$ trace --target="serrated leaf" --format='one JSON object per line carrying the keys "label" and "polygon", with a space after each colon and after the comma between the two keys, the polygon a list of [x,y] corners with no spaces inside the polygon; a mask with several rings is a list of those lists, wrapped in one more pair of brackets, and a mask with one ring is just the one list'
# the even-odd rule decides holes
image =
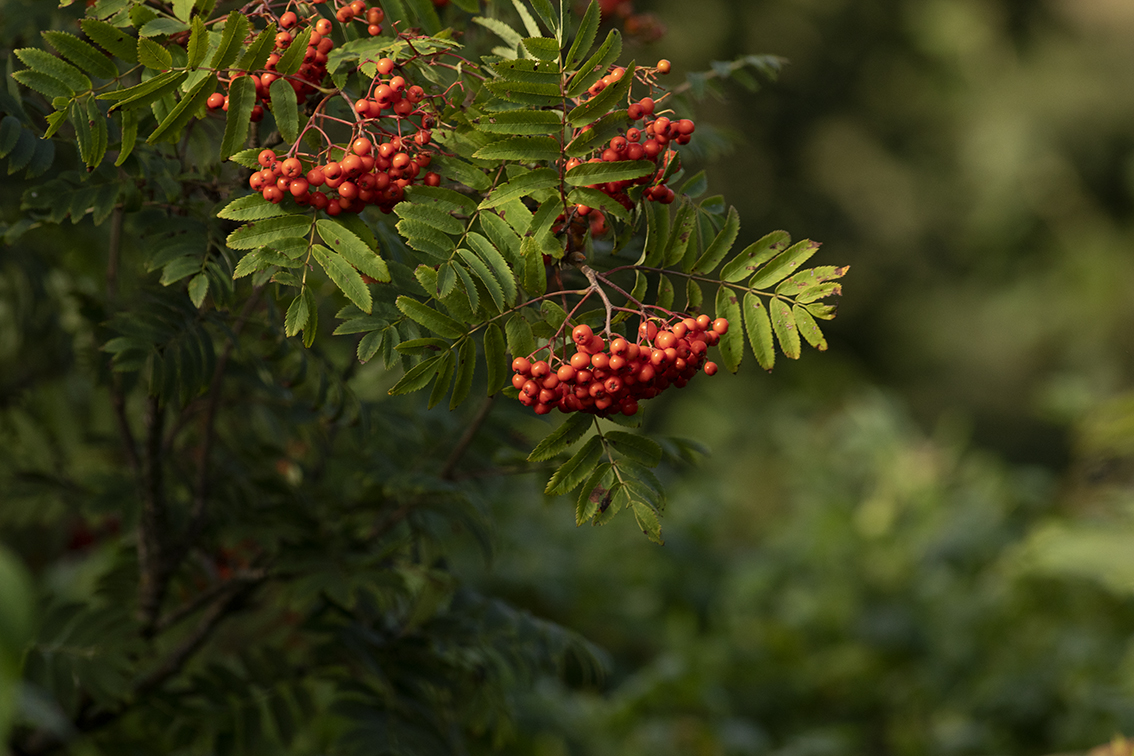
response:
{"label": "serrated leaf", "polygon": [[558,172],[550,168],[542,168],[525,172],[513,179],[495,188],[492,192],[479,206],[481,210],[494,208],[518,198],[527,196],[536,191],[557,186],[559,182]]}
{"label": "serrated leaf", "polygon": [[451,350],[447,350],[442,356],[437,371],[437,377],[427,403],[427,408],[431,409],[439,403],[446,393],[451,382],[456,365],[456,354]]}
{"label": "serrated leaf", "polygon": [[645,160],[627,161],[584,163],[566,172],[564,179],[566,183],[575,186],[589,185],[626,180],[630,180],[651,174],[656,170],[652,162]]}
{"label": "serrated leaf", "polygon": [[[798,296],[803,304],[809,301],[806,295],[810,294],[829,282],[842,277],[848,272],[850,266],[820,266],[812,268],[800,270],[780,283],[776,288],[776,293],[785,296]],[[827,288],[824,296],[828,296],[840,290]]]}
{"label": "serrated leaf", "polygon": [[307,301],[302,292],[294,298],[285,315],[285,333],[287,337],[291,337],[297,334],[307,323],[310,315]]}
{"label": "serrated leaf", "polygon": [[569,69],[590,50],[596,37],[601,17],[601,12],[597,0],[591,0],[581,20],[580,27],[565,59],[564,66]]}
{"label": "serrated leaf", "polygon": [[644,436],[632,434],[621,431],[608,431],[605,435],[606,439],[617,451],[626,456],[649,467],[655,467],[660,463],[662,455],[662,447],[656,442]]}
{"label": "serrated leaf", "polygon": [[770,313],[773,329],[782,352],[791,359],[799,359],[801,351],[800,337],[791,309],[788,304],[781,299],[773,298],[770,302]]}
{"label": "serrated leaf", "polygon": [[227,114],[225,130],[220,149],[220,160],[225,160],[243,146],[249,131],[251,114],[256,101],[255,86],[250,77],[240,76],[231,83],[229,89],[229,108]]}
{"label": "serrated leaf", "polygon": [[686,283],[686,312],[698,312],[701,308],[703,301],[703,292],[700,286],[696,280],[689,278]]}
{"label": "serrated leaf", "polygon": [[82,70],[88,71],[94,76],[104,79],[112,79],[118,75],[118,68],[93,46],[73,35],[59,31],[45,31],[42,36],[58,53]]}
{"label": "serrated leaf", "polygon": [[726,334],[721,338],[718,346],[724,366],[732,373],[736,373],[743,357],[743,339],[740,326],[742,320],[741,309],[736,292],[723,284],[718,290],[715,303],[716,309],[716,317],[727,319],[731,326]]}
{"label": "serrated leaf", "polygon": [[216,217],[223,219],[241,221],[263,220],[288,214],[285,209],[264,199],[260,193],[254,193],[234,200],[217,212]]}
{"label": "serrated leaf", "polygon": [[[90,127],[91,123],[84,107],[80,101],[72,100],[69,109],[69,119],[75,131],[75,136],[80,158],[85,165],[90,165],[94,145]],[[30,152],[27,157],[30,161]]]}
{"label": "serrated leaf", "polygon": [[534,351],[535,347],[534,337],[531,326],[522,315],[516,313],[506,324],[505,330],[507,338],[508,350],[514,357],[528,356]]}
{"label": "serrated leaf", "polygon": [[489,133],[516,135],[539,135],[560,133],[562,126],[562,112],[552,110],[518,110],[487,114],[474,119],[472,124],[477,130]]}
{"label": "serrated leaf", "polygon": [[136,141],[138,127],[136,113],[131,110],[121,111],[121,141],[118,157],[115,162],[115,166],[121,166],[131,153]]}
{"label": "serrated leaf", "polygon": [[433,337],[412,339],[399,343],[395,348],[399,353],[412,356],[424,356],[450,350],[450,343],[444,339]]}
{"label": "serrated leaf", "polygon": [[287,79],[281,77],[272,82],[269,89],[271,98],[271,109],[281,136],[288,143],[294,143],[298,137],[299,129],[299,120],[298,109],[295,91],[291,86]]}
{"label": "serrated leaf", "polygon": [[663,274],[659,276],[658,282],[657,293],[655,299],[656,306],[667,310],[673,305],[675,297],[675,288],[672,282],[668,276]]}
{"label": "serrated leaf", "polygon": [[736,239],[739,231],[739,216],[734,206],[730,208],[724,226],[694,264],[693,272],[710,272],[716,268],[728,253]]}
{"label": "serrated leaf", "polygon": [[464,230],[464,224],[440,208],[431,203],[401,202],[394,206],[394,211],[400,218],[417,220],[443,233],[453,235],[460,235]]}
{"label": "serrated leaf", "polygon": [[74,91],[58,79],[41,72],[27,69],[12,72],[12,78],[27,87],[43,95],[51,100],[62,97],[68,99],[74,97]]}
{"label": "serrated leaf", "polygon": [[605,214],[616,218],[624,222],[630,222],[631,218],[630,212],[619,202],[603,192],[587,187],[575,187],[568,194],[568,202],[575,204],[581,204],[601,211]]}
{"label": "serrated leaf", "polygon": [[[302,31],[288,46],[276,64],[276,70],[282,77],[291,76],[298,72],[304,61],[304,57],[307,51],[313,29],[310,25]],[[291,99],[295,99],[294,90],[292,90]]]}
{"label": "serrated leaf", "polygon": [[580,526],[589,521],[597,514],[600,507],[609,492],[600,488],[612,469],[610,464],[605,462],[598,465],[587,478],[579,492],[576,507],[576,525]]}
{"label": "serrated leaf", "polygon": [[502,39],[511,49],[515,50],[521,43],[523,39],[522,35],[500,20],[478,16],[472,19],[472,21],[490,30]]}
{"label": "serrated leaf", "polygon": [[430,382],[441,366],[441,361],[445,355],[440,355],[422,361],[408,370],[403,376],[389,391],[389,395],[399,395],[414,392],[423,388]]}
{"label": "serrated leaf", "polygon": [[559,47],[554,39],[539,37],[530,37],[522,40],[522,43],[527,52],[537,59],[548,62],[558,61],[559,55]]}
{"label": "serrated leaf", "polygon": [[390,274],[385,261],[353,231],[345,226],[340,220],[320,219],[315,226],[325,244],[361,272],[380,282],[390,282]]}
{"label": "serrated leaf", "polygon": [[209,48],[209,36],[207,28],[199,15],[192,20],[192,30],[187,49],[187,66],[195,70],[203,63]]}
{"label": "serrated leaf", "polygon": [[356,351],[356,354],[360,362],[365,363],[369,361],[383,346],[384,337],[386,332],[377,330],[366,334],[360,341]]}
{"label": "serrated leaf", "polygon": [[112,100],[111,112],[117,109],[134,109],[146,107],[155,101],[176,91],[189,74],[183,71],[170,71],[154,77],[134,87],[128,89],[109,92],[98,96],[99,100]]}
{"label": "serrated leaf", "polygon": [[445,212],[457,212],[469,216],[475,215],[477,208],[477,203],[471,198],[466,195],[447,188],[418,185],[406,187],[406,196],[412,203],[437,208]]}
{"label": "serrated leaf", "polygon": [[765,289],[776,284],[790,275],[794,274],[801,264],[813,256],[821,244],[810,240],[802,240],[779,254],[753,276],[748,285],[754,289]]}
{"label": "serrated leaf", "polygon": [[476,363],[476,351],[474,339],[467,338],[460,345],[457,370],[450,402],[450,410],[454,409],[464,402],[470,392]]}
{"label": "serrated leaf", "polygon": [[760,366],[766,370],[772,370],[775,362],[775,354],[773,343],[772,327],[767,310],[758,296],[748,292],[743,299],[743,312],[744,326],[748,337],[749,343]]}
{"label": "serrated leaf", "polygon": [[665,267],[670,267],[680,262],[684,257],[692,235],[695,229],[696,211],[693,204],[683,201],[674,221],[667,243],[664,259]]}
{"label": "serrated leaf", "polygon": [[233,67],[241,71],[254,71],[264,68],[267,61],[274,49],[276,35],[278,31],[276,23],[271,23],[261,31],[245,49]]}
{"label": "serrated leaf", "polygon": [[549,460],[564,452],[580,440],[593,426],[593,416],[581,413],[574,413],[569,415],[567,419],[538,443],[526,459],[530,462],[539,462]]}
{"label": "serrated leaf", "polygon": [[557,469],[550,479],[545,489],[545,493],[549,495],[556,495],[568,493],[589,477],[601,457],[603,450],[600,438],[596,435],[590,437],[578,452]]}
{"label": "serrated leaf", "polygon": [[234,231],[228,236],[226,243],[229,248],[239,250],[248,250],[263,246],[284,238],[305,236],[311,228],[312,219],[306,215],[289,215],[285,216],[249,223]]}
{"label": "serrated leaf", "polygon": [[152,39],[144,38],[138,40],[138,62],[147,68],[160,71],[168,71],[172,66],[172,56],[168,50]]}
{"label": "serrated leaf", "polygon": [[442,337],[451,338],[458,338],[464,334],[466,329],[457,321],[433,308],[410,297],[404,295],[398,297],[396,301],[397,308],[410,319]]}
{"label": "serrated leaf", "polygon": [[[529,0],[532,7],[540,18],[551,31],[558,37],[560,31],[560,26],[559,19],[554,8],[549,0]],[[513,0],[514,5],[520,6],[520,0]],[[538,28],[533,34],[538,35]]]}
{"label": "serrated leaf", "polygon": [[523,288],[532,296],[539,296],[544,294],[547,288],[546,269],[542,250],[535,238],[530,236],[523,239],[521,245],[521,251],[524,262]]}
{"label": "serrated leaf", "polygon": [[502,331],[496,323],[490,323],[485,331],[484,340],[484,346],[487,375],[487,392],[490,397],[495,394],[504,386],[507,379],[507,374],[505,358],[505,341]]}
{"label": "serrated leaf", "polygon": [[372,298],[369,290],[357,270],[340,255],[321,245],[314,245],[311,249],[312,255],[339,289],[361,310],[366,313],[370,313],[373,305]]}
{"label": "serrated leaf", "polygon": [[28,68],[50,76],[58,80],[75,92],[83,92],[91,89],[91,81],[82,71],[62,59],[43,50],[32,48],[15,49],[15,54]]}
{"label": "serrated leaf", "polygon": [[606,73],[607,69],[621,54],[621,34],[616,30],[611,30],[606,39],[596,52],[584,63],[580,67],[578,71],[571,79],[566,89],[566,95],[572,99],[580,96]]}
{"label": "serrated leaf", "polygon": [[199,81],[189,92],[185,93],[177,104],[149,137],[146,142],[151,144],[166,140],[171,135],[175,140],[180,137],[181,130],[195,114],[198,109],[204,106],[207,99],[215,90],[217,85],[217,79],[212,76],[206,76]]}
{"label": "serrated leaf", "polygon": [[258,171],[262,168],[258,162],[258,156],[262,148],[248,148],[250,149],[241,150],[231,155],[228,159],[237,164],[254,171]]}
{"label": "serrated leaf", "polygon": [[491,180],[483,171],[461,160],[446,156],[436,156],[433,161],[433,165],[437,167],[439,173],[455,181],[476,191],[486,191],[491,185]]}
{"label": "serrated leaf", "polygon": [[248,20],[244,14],[234,10],[227,17],[221,35],[220,43],[209,64],[210,69],[219,70],[227,69],[237,58],[248,32],[249,26]]}
{"label": "serrated leaf", "polygon": [[403,218],[396,225],[396,229],[405,239],[406,244],[413,249],[423,252],[439,260],[446,260],[455,248],[455,244],[452,238],[448,235],[423,222],[410,218]]}
{"label": "serrated leaf", "polygon": [[560,146],[557,140],[549,137],[529,136],[514,136],[492,143],[481,148],[473,154],[473,158],[488,160],[511,160],[529,162],[558,160],[561,154]]}
{"label": "serrated leaf", "polygon": [[111,54],[131,64],[138,62],[137,51],[137,40],[120,29],[106,22],[92,18],[87,18],[80,22],[84,33],[97,44]]}
{"label": "serrated leaf", "polygon": [[201,307],[208,292],[209,281],[205,273],[198,273],[190,282],[188,286],[188,292],[190,299],[195,307],[199,309]]}
{"label": "serrated leaf", "polygon": [[623,77],[616,83],[606,87],[597,95],[568,112],[567,119],[573,126],[580,127],[590,124],[620,104],[625,102],[634,80],[635,65],[632,61],[626,68]]}
{"label": "serrated leaf", "polygon": [[515,301],[518,293],[516,281],[512,271],[502,254],[484,237],[472,231],[465,239],[478,255],[491,269],[503,292],[505,304],[511,306]]}
{"label": "serrated leaf", "polygon": [[725,265],[720,274],[722,280],[730,282],[737,282],[751,275],[761,266],[788,246],[790,242],[790,236],[787,232],[778,230],[770,233],[750,245]]}
{"label": "serrated leaf", "polygon": [[492,213],[480,213],[479,220],[481,227],[489,237],[493,244],[506,258],[516,271],[522,272],[522,259],[520,250],[521,238],[504,219],[492,211]]}
{"label": "serrated leaf", "polygon": [[620,109],[608,113],[592,123],[589,129],[582,131],[569,142],[565,151],[568,156],[582,158],[609,142],[611,138],[624,132],[631,123],[626,109]]}
{"label": "serrated leaf", "polygon": [[652,507],[645,503],[634,499],[631,504],[638,526],[644,534],[648,536],[650,540],[660,545],[664,543],[662,539],[659,519],[657,513]]}
{"label": "serrated leaf", "polygon": [[96,167],[103,161],[108,145],[108,133],[106,121],[106,117],[102,112],[95,98],[88,98],[87,103],[87,114],[88,122],[91,132],[92,146],[87,165],[92,168]]}
{"label": "serrated leaf", "polygon": [[820,351],[826,351],[829,346],[820,328],[806,308],[796,304],[792,308],[792,315],[797,328],[797,332],[805,338],[807,342]]}
{"label": "serrated leaf", "polygon": [[15,147],[22,130],[22,126],[20,120],[14,116],[10,115],[6,115],[0,122],[0,158],[6,157],[12,150]]}
{"label": "serrated leaf", "polygon": [[502,311],[506,305],[505,296],[499,282],[487,264],[480,258],[472,252],[466,249],[459,249],[456,254],[484,285],[496,307],[497,311]]}
{"label": "serrated leaf", "polygon": [[156,18],[143,24],[139,30],[139,36],[144,38],[157,36],[177,34],[188,30],[189,26],[180,20],[169,18]]}
{"label": "serrated leaf", "polygon": [[475,313],[479,307],[479,291],[471,275],[465,266],[454,262],[451,266],[461,284],[461,289],[466,296],[468,308],[470,313]]}

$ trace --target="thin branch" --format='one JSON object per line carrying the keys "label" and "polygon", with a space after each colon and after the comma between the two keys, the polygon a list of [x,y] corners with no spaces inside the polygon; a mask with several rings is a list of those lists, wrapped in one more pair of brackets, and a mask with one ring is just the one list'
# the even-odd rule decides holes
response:
{"label": "thin branch", "polygon": [[237,571],[229,580],[219,582],[196,596],[158,620],[155,626],[157,632],[162,632],[174,626],[195,613],[241,583],[257,583],[267,578],[267,572],[263,569]]}
{"label": "thin branch", "polygon": [[117,297],[118,273],[124,212],[121,206],[116,206],[112,212],[109,233],[107,270],[106,275],[106,287],[108,304],[113,304]]}
{"label": "thin branch", "polygon": [[476,414],[460,438],[447,459],[440,473],[441,479],[452,480],[455,467],[466,452],[475,435],[486,420],[491,410],[495,400],[495,395],[486,398],[479,408]]}
{"label": "thin branch", "polygon": [[156,395],[148,398],[144,424],[147,432],[142,463],[142,509],[138,525],[138,554],[140,574],[139,587],[139,611],[143,635],[151,636],[168,580],[164,556],[164,535],[166,531],[166,505],[164,493],[163,459],[162,448],[165,411]]}

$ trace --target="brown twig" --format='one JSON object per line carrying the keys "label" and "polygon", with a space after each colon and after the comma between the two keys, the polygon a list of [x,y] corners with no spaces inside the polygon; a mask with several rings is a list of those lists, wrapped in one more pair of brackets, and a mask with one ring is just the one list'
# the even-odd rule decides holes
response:
{"label": "brown twig", "polygon": [[452,481],[455,468],[465,453],[475,435],[486,420],[494,403],[495,395],[486,398],[478,409],[477,413],[467,427],[450,454],[439,475],[443,479]]}
{"label": "brown twig", "polygon": [[139,616],[142,626],[142,634],[147,637],[151,636],[165,590],[168,570],[164,552],[164,535],[166,531],[166,509],[165,505],[162,444],[165,409],[157,396],[150,396],[147,401],[144,423],[147,432],[141,469],[141,513],[138,524],[139,594]]}

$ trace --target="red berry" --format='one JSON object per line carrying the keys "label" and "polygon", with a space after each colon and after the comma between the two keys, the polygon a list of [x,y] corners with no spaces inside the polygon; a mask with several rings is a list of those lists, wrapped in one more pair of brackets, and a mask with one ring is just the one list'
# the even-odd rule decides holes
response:
{"label": "red berry", "polygon": [[663,59],[658,61],[656,68],[659,74],[668,74],[671,69],[671,65],[670,61],[666,59]]}
{"label": "red berry", "polygon": [[729,323],[727,319],[719,318],[712,322],[712,328],[713,332],[719,335],[723,335],[726,334],[729,328]]}
{"label": "red berry", "polygon": [[263,149],[258,156],[258,163],[265,168],[269,167],[276,162],[276,154],[270,149]]}
{"label": "red berry", "polygon": [[703,369],[706,375],[710,376],[714,375],[718,371],[718,367],[715,362],[706,362]]}
{"label": "red berry", "polygon": [[225,96],[218,92],[210,95],[207,100],[207,107],[213,110],[221,108],[225,103]]}
{"label": "red berry", "polygon": [[593,335],[592,329],[587,324],[580,324],[573,329],[572,334],[572,340],[577,344],[584,344],[589,343]]}
{"label": "red berry", "polygon": [[298,21],[297,15],[293,11],[288,11],[281,15],[279,21],[280,28],[289,29],[295,26]]}

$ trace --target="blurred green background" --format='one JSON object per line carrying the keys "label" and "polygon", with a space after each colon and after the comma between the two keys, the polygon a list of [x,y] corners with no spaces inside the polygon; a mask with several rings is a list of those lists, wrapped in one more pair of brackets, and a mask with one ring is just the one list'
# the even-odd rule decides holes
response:
{"label": "blurred green background", "polygon": [[628,58],[674,60],[674,79],[746,53],[774,53],[790,60],[778,81],[754,95],[735,85],[697,107],[699,136],[717,128],[733,147],[705,158],[712,187],[740,209],[742,245],[777,227],[825,242],[821,262],[851,264],[838,319],[827,328],[831,350],[763,373],[755,365],[696,384],[650,413],[652,431],[702,440],[712,452],[698,467],[673,477],[663,548],[651,546],[626,523],[577,531],[565,504],[497,503],[503,533],[498,562],[486,570],[471,556],[462,568],[483,586],[583,632],[612,654],[612,674],[591,694],[548,682],[524,700],[517,754],[1034,754],[1083,751],[1134,731],[1134,524],[1132,517],[1134,286],[1134,5],[1126,0],[661,0],[633,4],[669,27],[663,39],[628,50]]}

